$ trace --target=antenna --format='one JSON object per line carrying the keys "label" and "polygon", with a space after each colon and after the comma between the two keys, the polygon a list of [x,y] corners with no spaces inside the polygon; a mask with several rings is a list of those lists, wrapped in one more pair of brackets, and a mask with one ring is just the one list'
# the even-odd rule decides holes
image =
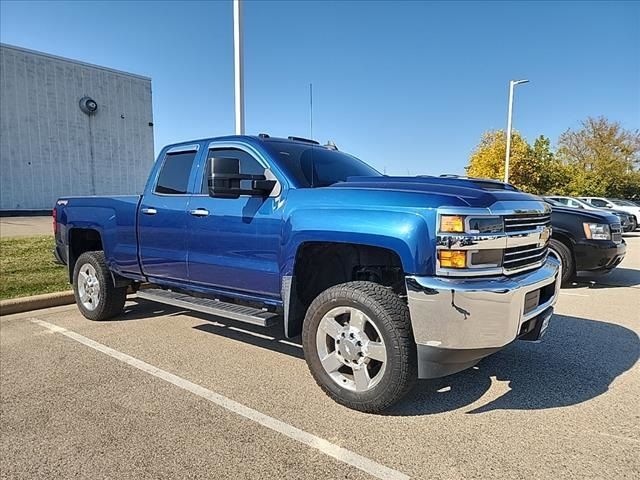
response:
{"label": "antenna", "polygon": [[310,83],[309,86],[309,91],[310,111],[310,138],[313,139],[313,88],[312,83]]}

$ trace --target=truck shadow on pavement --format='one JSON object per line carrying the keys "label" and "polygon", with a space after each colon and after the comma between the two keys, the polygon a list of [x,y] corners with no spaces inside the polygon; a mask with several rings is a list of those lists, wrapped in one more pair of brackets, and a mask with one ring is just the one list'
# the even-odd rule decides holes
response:
{"label": "truck shadow on pavement", "polygon": [[630,287],[640,286],[640,270],[637,269],[623,268],[618,267],[608,274],[598,275],[580,274],[570,287],[564,287],[569,289],[583,287],[587,286],[591,288]]}
{"label": "truck shadow on pavement", "polygon": [[[629,329],[619,325],[569,316],[555,315],[543,341],[537,344],[519,341],[499,352],[482,360],[476,367],[441,379],[421,380],[411,394],[387,413],[391,415],[422,415],[435,414],[471,406],[465,413],[476,414],[499,410],[535,410],[575,405],[606,393],[614,380],[633,366],[640,356],[640,341],[637,334]],[[486,393],[488,397],[484,403],[481,399]]]}
{"label": "truck shadow on pavement", "polygon": [[[539,343],[517,341],[503,350],[482,360],[477,366],[459,373],[438,379],[419,381],[414,389],[405,399],[384,413],[393,416],[412,416],[436,414],[461,409],[470,414],[478,414],[498,410],[535,410],[575,405],[589,400],[605,393],[616,378],[633,367],[640,357],[640,339],[634,331],[616,324],[562,315],[554,315],[545,338]],[[219,317],[185,311],[174,307],[161,307],[143,300],[136,300],[139,305],[132,305],[120,320],[148,318],[158,315],[187,315],[204,321],[193,327],[197,331],[221,336],[300,359],[304,358],[300,338],[285,339],[281,323],[268,328],[262,328]]]}

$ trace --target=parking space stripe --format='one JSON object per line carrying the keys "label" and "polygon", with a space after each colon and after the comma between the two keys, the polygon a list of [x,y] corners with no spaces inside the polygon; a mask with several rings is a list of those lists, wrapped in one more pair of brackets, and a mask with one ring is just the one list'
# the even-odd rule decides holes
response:
{"label": "parking space stripe", "polygon": [[410,479],[407,475],[330,442],[237,402],[213,391],[126,354],[106,346],[70,330],[36,318],[30,318],[32,322],[53,332],[58,333],[140,370],[203,398],[229,411],[239,415],[319,451],[331,457],[361,470],[379,479],[400,480]]}

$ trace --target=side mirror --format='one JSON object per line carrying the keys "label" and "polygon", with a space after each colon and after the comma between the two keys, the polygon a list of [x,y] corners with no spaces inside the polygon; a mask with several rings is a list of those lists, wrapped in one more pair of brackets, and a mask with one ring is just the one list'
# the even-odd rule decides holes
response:
{"label": "side mirror", "polygon": [[276,180],[267,180],[264,175],[252,175],[240,173],[240,160],[235,158],[215,157],[210,161],[211,169],[208,180],[209,195],[216,198],[238,198],[242,195],[263,196],[267,196],[272,191],[276,184]]}

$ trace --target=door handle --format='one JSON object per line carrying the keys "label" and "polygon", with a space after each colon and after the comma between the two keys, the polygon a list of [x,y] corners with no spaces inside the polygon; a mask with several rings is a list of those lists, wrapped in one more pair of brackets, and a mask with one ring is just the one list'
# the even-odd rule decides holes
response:
{"label": "door handle", "polygon": [[155,215],[157,212],[158,211],[154,208],[142,208],[141,211],[143,214],[150,215]]}
{"label": "door handle", "polygon": [[197,209],[192,210],[191,209],[189,213],[194,216],[198,216],[202,217],[207,216],[209,215],[209,211],[205,209],[201,208],[197,208]]}

